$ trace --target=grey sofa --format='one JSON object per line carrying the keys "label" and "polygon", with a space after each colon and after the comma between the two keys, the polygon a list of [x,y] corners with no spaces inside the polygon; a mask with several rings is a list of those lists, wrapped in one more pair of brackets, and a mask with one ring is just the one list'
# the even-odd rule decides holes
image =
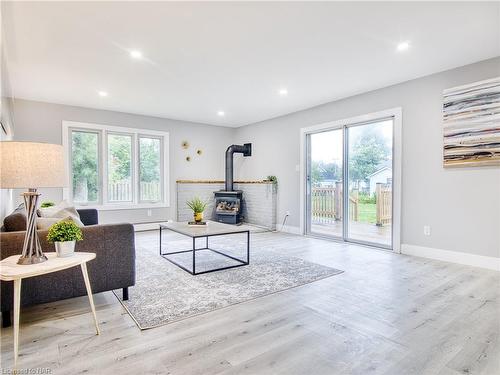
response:
{"label": "grey sofa", "polygon": [[[75,251],[90,252],[96,253],[96,258],[87,264],[93,293],[121,289],[123,300],[128,300],[128,287],[135,285],[135,247],[134,230],[132,224],[120,224],[98,225],[98,216],[96,210],[78,210],[81,220],[86,227],[82,228],[84,240],[77,242]],[[26,306],[86,295],[86,290],[80,267],[75,267],[66,270],[46,275],[24,279],[21,288],[21,306]],[[0,260],[21,253],[25,232],[19,229],[26,227],[26,218],[22,209],[18,209],[4,219],[4,226],[0,235]],[[5,328],[11,324],[11,311],[13,307],[13,282],[2,282],[0,283],[1,291],[1,298],[0,303],[2,315],[2,324]],[[48,252],[55,252],[54,245],[46,242],[47,231],[38,231],[43,251]]]}

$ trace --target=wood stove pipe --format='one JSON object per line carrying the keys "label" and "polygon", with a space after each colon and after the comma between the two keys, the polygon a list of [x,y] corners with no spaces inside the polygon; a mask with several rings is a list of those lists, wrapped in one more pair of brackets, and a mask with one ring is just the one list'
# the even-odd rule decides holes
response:
{"label": "wood stove pipe", "polygon": [[233,153],[242,153],[244,157],[251,156],[252,148],[251,143],[247,143],[243,145],[232,145],[227,148],[225,155],[225,191],[233,191]]}

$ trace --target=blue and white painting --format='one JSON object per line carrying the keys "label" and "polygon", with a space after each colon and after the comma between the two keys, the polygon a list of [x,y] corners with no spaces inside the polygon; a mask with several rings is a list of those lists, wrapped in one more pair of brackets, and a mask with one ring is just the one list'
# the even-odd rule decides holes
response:
{"label": "blue and white painting", "polygon": [[445,167],[500,165],[500,77],[448,89],[443,91],[443,118],[444,140],[443,158]]}

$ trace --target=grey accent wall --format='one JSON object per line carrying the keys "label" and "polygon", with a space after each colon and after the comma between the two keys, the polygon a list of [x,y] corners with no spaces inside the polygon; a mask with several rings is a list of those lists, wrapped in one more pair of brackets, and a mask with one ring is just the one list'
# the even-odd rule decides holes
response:
{"label": "grey accent wall", "polygon": [[[15,140],[36,141],[62,144],[62,120],[167,131],[170,133],[170,208],[152,208],[152,216],[147,216],[147,209],[119,210],[103,210],[99,212],[100,223],[116,222],[126,222],[137,223],[175,219],[176,215],[175,180],[180,179],[224,179],[224,153],[226,149],[232,142],[234,129],[160,118],[150,117],[117,112],[15,99],[13,110],[16,122]],[[57,201],[62,199],[62,189],[43,189],[41,200],[53,200]],[[185,150],[181,148],[181,143],[184,139],[190,143],[189,149]],[[201,156],[195,155],[198,148],[204,150]],[[184,160],[187,155],[191,156],[191,162]]]}
{"label": "grey accent wall", "polygon": [[[495,58],[330,103],[259,123],[236,129],[236,143],[252,142],[253,150],[251,159],[235,155],[236,179],[258,179],[268,175],[276,175],[278,179],[278,222],[289,211],[288,225],[298,227],[300,206],[299,186],[301,182],[299,175],[300,151],[299,132],[300,128],[402,106],[403,115],[402,208],[402,243],[495,257],[500,257],[500,168],[486,167],[443,169],[442,161],[442,89],[494,77],[500,75],[500,58]],[[422,227],[427,224],[431,226],[431,236],[424,236]]]}

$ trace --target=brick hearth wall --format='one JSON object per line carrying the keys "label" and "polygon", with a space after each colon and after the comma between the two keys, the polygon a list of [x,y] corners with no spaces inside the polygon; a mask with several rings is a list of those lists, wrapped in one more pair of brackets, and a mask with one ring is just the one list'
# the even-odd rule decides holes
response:
{"label": "brick hearth wall", "polygon": [[[276,229],[277,188],[277,186],[271,183],[257,182],[235,182],[234,186],[235,190],[243,190],[243,221],[252,224],[264,227],[272,230]],[[224,183],[220,182],[177,182],[177,221],[188,221],[193,219],[192,212],[186,205],[186,202],[196,196],[200,197],[203,200],[210,202],[204,214],[205,219],[215,219],[214,205],[215,201],[214,192],[220,190],[224,190]]]}

